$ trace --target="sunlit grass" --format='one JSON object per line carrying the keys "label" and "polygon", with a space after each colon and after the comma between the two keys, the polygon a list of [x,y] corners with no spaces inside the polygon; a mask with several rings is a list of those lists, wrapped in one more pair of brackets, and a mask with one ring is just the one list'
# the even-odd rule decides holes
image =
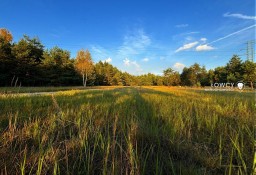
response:
{"label": "sunlit grass", "polygon": [[32,96],[0,96],[0,134],[0,166],[1,172],[11,174],[252,174],[254,157],[254,136],[253,129],[255,120],[254,116],[255,106],[253,93],[225,92],[207,92],[185,88],[149,87],[139,87],[135,88],[117,88],[110,90],[91,91],[71,90],[50,95]]}
{"label": "sunlit grass", "polygon": [[0,95],[2,94],[6,94],[23,93],[28,93],[45,92],[52,92],[61,91],[78,90],[95,89],[111,89],[118,88],[118,86],[90,86],[86,87],[78,86],[68,86],[64,87],[0,87]]}

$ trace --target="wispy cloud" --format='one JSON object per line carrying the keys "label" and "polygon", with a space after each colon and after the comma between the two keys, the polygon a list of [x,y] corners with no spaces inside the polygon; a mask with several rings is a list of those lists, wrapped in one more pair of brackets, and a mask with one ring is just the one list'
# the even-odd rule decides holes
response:
{"label": "wispy cloud", "polygon": [[126,57],[123,61],[123,62],[125,66],[130,66],[130,60],[127,58]]}
{"label": "wispy cloud", "polygon": [[184,28],[190,26],[187,24],[179,24],[174,26],[177,28]]}
{"label": "wispy cloud", "polygon": [[232,17],[241,19],[252,20],[256,20],[256,16],[249,16],[237,13],[232,14],[228,13],[223,14],[224,17]]}
{"label": "wispy cloud", "polygon": [[105,48],[101,46],[97,45],[92,45],[90,51],[91,49],[91,51],[93,58],[93,59],[98,60],[102,60],[103,62],[107,60],[104,60],[109,57],[110,57],[110,52]]}
{"label": "wispy cloud", "polygon": [[112,62],[112,60],[110,57],[105,60],[103,61],[108,63]]}
{"label": "wispy cloud", "polygon": [[140,66],[136,61],[133,61],[130,63],[136,67],[136,71],[142,71],[141,67]]}
{"label": "wispy cloud", "polygon": [[223,37],[221,37],[211,42],[207,43],[206,44],[207,38],[202,38],[198,41],[197,41],[190,43],[184,45],[179,48],[174,52],[176,53],[182,51],[191,49],[195,47],[200,41],[202,43],[196,47],[195,50],[196,51],[210,51],[216,49],[212,46],[209,46],[212,44],[228,38],[230,37],[238,34],[245,31],[256,27],[256,24],[255,24],[253,25],[252,25],[237,31],[229,34]]}
{"label": "wispy cloud", "polygon": [[128,67],[131,67],[129,66],[134,67],[135,67],[136,71],[138,72],[142,72],[142,68],[141,67],[136,61],[132,61],[128,58],[125,58],[123,61],[124,65]]}
{"label": "wispy cloud", "polygon": [[173,65],[174,70],[181,72],[185,66],[184,64],[177,62]]}
{"label": "wispy cloud", "polygon": [[96,46],[92,46],[91,48],[93,52],[100,53],[102,53],[102,47]]}
{"label": "wispy cloud", "polygon": [[191,32],[187,32],[180,35],[188,35],[195,34],[199,34],[201,32],[195,31]]}
{"label": "wispy cloud", "polygon": [[[175,52],[176,53],[182,51],[189,50],[191,49],[195,51],[209,51],[214,49],[216,49],[208,44],[205,44],[207,40],[207,38],[201,38],[200,40],[186,44],[185,44],[177,49]],[[199,44],[201,45],[198,45]]]}
{"label": "wispy cloud", "polygon": [[207,38],[201,38],[200,41],[205,42],[207,41]]}
{"label": "wispy cloud", "polygon": [[196,51],[209,51],[214,49],[215,48],[206,44],[203,45],[200,45],[196,47]]}
{"label": "wispy cloud", "polygon": [[122,46],[119,47],[119,54],[125,56],[129,55],[138,54],[143,51],[147,47],[151,44],[151,40],[149,36],[146,35],[143,29],[140,29],[130,34],[125,36],[124,38],[124,42],[123,42]]}
{"label": "wispy cloud", "polygon": [[177,49],[175,52],[176,53],[181,51],[188,50],[194,47],[198,44],[198,41],[196,41],[191,43],[185,44]]}
{"label": "wispy cloud", "polygon": [[256,24],[255,24],[251,26],[249,26],[240,30],[227,35],[223,37],[217,39],[207,44],[217,43],[215,42],[217,42],[225,39],[237,34],[250,29],[256,27]]}
{"label": "wispy cloud", "polygon": [[191,41],[194,40],[194,37],[189,36],[185,37],[186,42],[187,41]]}
{"label": "wispy cloud", "polygon": [[138,63],[141,62],[148,62],[149,58],[145,57],[145,54],[151,54],[147,51],[149,47],[153,47],[151,43],[151,39],[150,36],[145,33],[143,29],[138,29],[131,32],[130,32],[123,37],[123,41],[121,45],[117,46],[117,49],[107,49],[101,46],[97,45],[92,45],[90,49],[92,53],[93,58],[97,61],[101,60],[101,61],[111,63],[113,62],[114,65],[125,66],[124,69],[126,71],[137,74],[141,73],[143,71],[142,66]]}
{"label": "wispy cloud", "polygon": [[142,59],[143,62],[148,62],[150,60],[147,58]]}
{"label": "wispy cloud", "polygon": [[186,40],[189,41],[194,40],[194,39],[193,35],[201,33],[198,31],[189,31],[187,32],[186,32],[174,35],[172,37],[173,40],[180,40],[184,38],[184,36]]}
{"label": "wispy cloud", "polygon": [[[136,61],[128,58],[133,58],[136,56],[137,58],[145,54],[146,50],[150,47],[151,47],[151,38],[145,33],[143,29],[138,29],[124,36],[123,44],[118,48],[116,56],[123,59],[124,66],[129,67],[130,72],[135,72],[140,73],[143,71],[141,67]],[[143,62],[149,61],[145,58],[141,61],[145,61]]]}

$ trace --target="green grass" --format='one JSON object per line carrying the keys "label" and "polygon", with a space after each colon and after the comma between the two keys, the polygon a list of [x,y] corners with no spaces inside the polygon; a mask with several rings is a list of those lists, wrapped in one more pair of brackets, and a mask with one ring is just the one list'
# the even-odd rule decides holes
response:
{"label": "green grass", "polygon": [[118,88],[113,90],[91,91],[72,91],[60,92],[53,95],[31,96],[0,96],[0,173],[19,174],[145,174],[253,174],[254,148],[254,133],[253,129],[255,121],[254,93],[224,92],[207,92],[195,90],[168,88]]}
{"label": "green grass", "polygon": [[53,92],[60,91],[77,90],[96,89],[112,89],[116,87],[114,86],[90,86],[86,87],[78,86],[67,86],[65,87],[0,87],[0,94],[11,94],[24,93],[28,93],[45,92]]}

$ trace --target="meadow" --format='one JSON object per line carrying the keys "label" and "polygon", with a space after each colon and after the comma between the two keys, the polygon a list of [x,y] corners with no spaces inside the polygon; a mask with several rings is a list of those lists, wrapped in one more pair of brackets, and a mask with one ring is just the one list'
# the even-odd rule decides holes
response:
{"label": "meadow", "polygon": [[99,174],[117,174],[186,174],[194,175],[207,174],[226,174],[230,175],[237,174],[254,174],[256,161],[254,128],[255,124],[255,92],[210,92],[194,89],[159,87],[134,87],[120,88],[116,87],[108,90],[104,89],[95,91],[89,90],[70,90],[36,96],[26,94],[20,95],[4,94],[0,95],[0,174]]}

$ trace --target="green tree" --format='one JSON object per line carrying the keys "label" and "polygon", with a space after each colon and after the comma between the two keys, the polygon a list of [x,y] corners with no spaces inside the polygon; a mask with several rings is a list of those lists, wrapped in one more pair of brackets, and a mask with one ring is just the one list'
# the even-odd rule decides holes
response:
{"label": "green tree", "polygon": [[112,85],[114,73],[114,69],[112,65],[106,62],[104,62],[104,67],[105,77],[105,81],[107,85]]}
{"label": "green tree", "polygon": [[76,72],[74,66],[74,60],[70,60],[70,52],[66,50],[64,50],[56,46],[52,48],[52,49],[44,51],[43,57],[44,57],[43,61],[42,62],[41,69],[43,69],[43,71],[41,71],[41,75],[42,81],[46,83],[48,85],[59,85],[57,86],[64,85],[74,85],[77,80],[79,76]]}
{"label": "green tree", "polygon": [[141,75],[137,77],[138,79],[138,83],[139,81],[138,85],[143,86],[152,86],[153,85],[154,77],[153,78],[152,74],[148,73],[150,74],[147,74]]}
{"label": "green tree", "polygon": [[[16,65],[14,57],[12,54],[12,48],[11,39],[6,39],[6,36],[1,33],[2,29],[0,29],[0,85],[10,86],[11,84],[11,80],[14,75]],[[8,33],[11,35],[7,30],[6,33]],[[12,39],[12,36],[11,37]]]}
{"label": "green tree", "polygon": [[163,86],[164,85],[163,81],[164,83],[163,77],[161,76],[156,76],[156,85],[159,86]]}
{"label": "green tree", "polygon": [[201,86],[200,79],[202,77],[200,77],[202,69],[201,68],[199,64],[197,63],[193,64],[190,68],[190,74],[189,78],[191,82],[192,86]]}
{"label": "green tree", "polygon": [[227,71],[226,67],[222,66],[215,68],[214,71],[214,78],[215,82],[227,82]]}
{"label": "green tree", "polygon": [[188,78],[189,75],[189,71],[190,72],[189,68],[185,67],[184,67],[182,72],[180,76],[181,78],[181,84],[184,86],[190,86],[189,76]]}
{"label": "green tree", "polygon": [[208,76],[207,74],[209,84],[211,84],[215,82],[215,78],[213,77],[215,77],[214,70],[210,69],[208,72]]}
{"label": "green tree", "polygon": [[44,50],[43,51],[44,46],[43,46],[38,38],[31,38],[25,35],[24,36],[19,42],[14,44],[12,51],[12,53],[16,60],[17,65],[17,69],[15,71],[16,76],[18,76],[23,83],[27,85],[35,85],[39,75],[38,74],[38,65],[42,62],[43,58],[43,54]]}
{"label": "green tree", "polygon": [[54,47],[48,51],[48,50],[45,51],[43,55],[44,61],[43,59],[43,64],[54,65],[62,66],[63,67],[70,63],[70,52],[66,50],[64,50],[56,46]]}
{"label": "green tree", "polygon": [[202,75],[202,69],[199,64],[196,63],[192,65],[188,68],[186,67],[184,68],[182,73],[181,74],[181,79],[182,85],[191,86],[201,86],[200,80],[202,81],[203,76]]}
{"label": "green tree", "polygon": [[83,50],[79,50],[76,57],[76,61],[75,66],[77,70],[82,76],[83,82],[83,86],[86,87],[88,79],[92,75],[94,71],[94,67],[90,52],[87,50],[85,51],[82,49]]}
{"label": "green tree", "polygon": [[99,62],[95,64],[95,72],[96,76],[95,83],[97,85],[105,85],[104,82],[105,76],[104,65],[102,61],[99,61]]}
{"label": "green tree", "polygon": [[14,54],[16,58],[20,63],[29,64],[33,64],[33,65],[41,63],[43,59],[43,55],[44,49],[43,51],[44,46],[43,46],[38,38],[31,38],[25,35],[24,36],[19,42],[14,44],[13,51]]}
{"label": "green tree", "polygon": [[208,76],[207,70],[206,69],[204,65],[201,69],[200,67],[198,74],[197,72],[198,81],[199,81],[201,86],[205,86],[210,85],[210,80]]}
{"label": "green tree", "polygon": [[238,55],[233,55],[233,56],[230,60],[228,64],[226,65],[227,75],[227,81],[230,82],[236,82],[240,80],[241,80],[242,76],[242,62]]}
{"label": "green tree", "polygon": [[179,73],[175,71],[171,68],[167,68],[167,69],[163,71],[164,76],[164,80],[165,84],[166,85],[168,86],[173,85],[175,86],[180,84],[180,82],[181,82]]}
{"label": "green tree", "polygon": [[251,61],[248,60],[246,61],[243,63],[242,62],[243,78],[245,82],[250,82],[250,85],[253,90],[253,82],[255,82],[256,84],[256,63],[254,63]]}
{"label": "green tree", "polygon": [[111,85],[112,84],[113,85],[122,86],[123,85],[122,74],[119,70],[117,70],[114,75],[112,81]]}
{"label": "green tree", "polygon": [[122,75],[123,85],[126,86],[134,86],[139,84],[139,82],[138,77],[136,77],[132,75],[128,74],[130,73],[124,72]]}

